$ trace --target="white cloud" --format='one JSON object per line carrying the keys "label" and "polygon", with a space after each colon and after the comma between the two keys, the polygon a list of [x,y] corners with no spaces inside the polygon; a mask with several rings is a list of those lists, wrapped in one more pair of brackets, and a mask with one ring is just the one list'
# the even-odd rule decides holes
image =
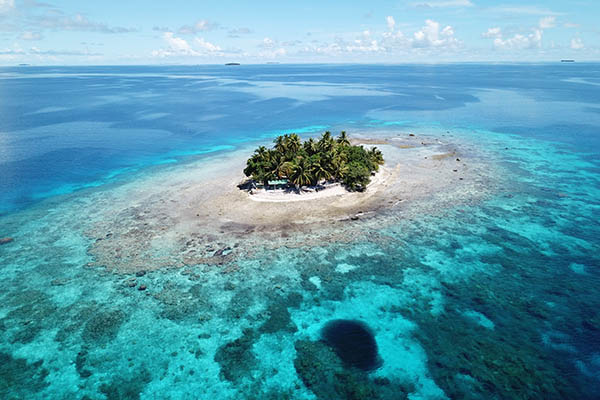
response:
{"label": "white cloud", "polygon": [[545,29],[554,28],[556,25],[556,17],[554,16],[550,16],[542,18],[541,18],[539,22],[539,28],[541,29]]}
{"label": "white cloud", "polygon": [[497,27],[491,27],[493,28],[489,28],[486,32],[482,34],[482,37],[487,38],[497,38],[502,36],[501,28]]}
{"label": "white cloud", "polygon": [[382,44],[388,51],[392,50],[394,48],[401,48],[409,46],[409,41],[405,38],[403,33],[399,30],[395,31],[394,32],[396,23],[394,18],[391,16],[387,16],[386,21],[389,31],[383,33]]}
{"label": "white cloud", "polygon": [[25,40],[33,41],[40,40],[43,38],[41,34],[39,32],[25,31],[20,35],[20,39]]}
{"label": "white cloud", "polygon": [[423,49],[428,48],[432,48],[440,50],[456,50],[462,45],[461,41],[456,38],[453,27],[448,25],[442,28],[439,22],[427,19],[423,27],[419,30],[413,33],[412,36],[405,36],[400,30],[384,32],[381,45],[387,52],[391,52],[397,49],[402,49],[406,50],[410,48]]}
{"label": "white cloud", "polygon": [[282,42],[282,45],[286,47],[294,47],[302,44],[303,42],[299,40],[292,40],[288,41]]}
{"label": "white cloud", "polygon": [[543,34],[542,30],[535,28],[530,34],[521,34],[519,33],[515,34],[511,37],[505,39],[500,29],[498,28],[492,28],[483,35],[489,34],[485,37],[492,37],[494,38],[493,42],[494,48],[502,50],[517,49],[517,50],[541,48],[542,34]]}
{"label": "white cloud", "polygon": [[438,22],[431,20],[425,20],[425,26],[413,34],[412,46],[418,48],[437,47],[435,48],[446,47],[450,48],[458,46],[460,42],[454,36],[454,32],[452,26],[446,26],[440,30],[440,25]]}
{"label": "white cloud", "polygon": [[343,47],[346,52],[378,52],[384,50],[380,45],[377,40],[372,38],[370,31],[366,30],[358,37],[353,41],[348,42],[344,43]]}
{"label": "white cloud", "polygon": [[365,31],[353,40],[345,40],[338,37],[331,43],[321,43],[315,40],[312,46],[305,46],[302,52],[306,53],[333,56],[344,54],[360,54],[385,52],[386,48],[377,40],[373,38],[370,31]]}
{"label": "white cloud", "polygon": [[287,51],[278,41],[268,37],[265,37],[262,42],[257,46],[262,49],[259,53],[259,57],[264,58],[268,58],[272,59],[278,57],[285,56],[287,53]]}
{"label": "white cloud", "polygon": [[46,59],[56,59],[56,56],[89,56],[87,57],[96,56],[101,56],[101,53],[92,53],[87,50],[83,51],[77,50],[44,50],[34,46],[28,50],[24,50],[17,45],[15,45],[13,49],[8,49],[0,50],[0,56],[5,56],[0,58],[13,59],[17,56],[34,56],[38,59],[42,60]]}
{"label": "white cloud", "polygon": [[580,50],[584,48],[584,45],[581,39],[579,38],[572,38],[570,44],[571,49],[578,50]]}
{"label": "white cloud", "polygon": [[12,56],[25,54],[25,52],[23,49],[22,50],[18,44],[15,44],[13,49],[9,48],[0,49],[0,55],[8,56]]}
{"label": "white cloud", "polygon": [[268,37],[265,37],[261,43],[260,42],[259,47],[266,49],[271,49],[277,46],[277,42],[274,40]]}
{"label": "white cloud", "polygon": [[180,28],[179,31],[180,34],[195,34],[200,32],[204,32],[216,29],[219,24],[211,22],[207,20],[199,20],[192,25],[185,25]]}
{"label": "white cloud", "polygon": [[174,36],[174,32],[165,32],[163,35],[163,39],[165,40],[172,50],[178,53],[191,54],[196,53],[185,39]]}
{"label": "white cloud", "polygon": [[10,11],[15,8],[14,0],[0,0],[0,14],[3,13],[5,13]]}
{"label": "white cloud", "polygon": [[567,28],[579,28],[580,26],[580,24],[569,22],[565,23],[562,25]]}
{"label": "white cloud", "polygon": [[387,25],[389,30],[392,31],[395,29],[395,19],[392,17],[394,16],[387,16],[386,19]]}
{"label": "white cloud", "polygon": [[54,30],[77,31],[82,31],[106,33],[124,33],[136,31],[134,29],[119,27],[111,27],[105,24],[92,21],[82,14],[76,14],[73,16],[68,16],[59,11],[35,18],[35,24],[36,28],[41,28]]}
{"label": "white cloud", "polygon": [[493,45],[495,49],[504,50],[509,50],[542,49],[542,39],[544,30],[556,27],[556,16],[547,16],[540,19],[537,26],[532,27],[529,32],[511,32],[507,35],[498,27],[489,28],[486,32],[482,33],[482,37],[493,39]]}
{"label": "white cloud", "polygon": [[241,34],[242,35],[246,35],[254,32],[249,28],[245,27],[241,27],[241,28],[230,29],[228,32],[228,36],[232,38],[239,38]]}
{"label": "white cloud", "polygon": [[560,12],[555,12],[548,9],[534,6],[502,6],[498,7],[492,7],[487,10],[496,13],[512,14],[531,15],[536,15],[540,16],[544,15],[549,16],[558,16],[564,14]]}
{"label": "white cloud", "polygon": [[207,41],[200,37],[196,37],[193,42],[196,48],[192,47],[188,41],[180,37],[175,36],[173,32],[165,32],[163,35],[163,39],[169,47],[165,49],[154,50],[151,54],[156,57],[161,57],[161,58],[173,56],[201,56],[211,54],[222,54],[220,47]]}
{"label": "white cloud", "polygon": [[83,51],[75,50],[42,50],[36,47],[31,47],[28,53],[33,55],[48,56],[101,56],[101,53],[92,53],[87,50]]}
{"label": "white cloud", "polygon": [[209,42],[204,40],[202,37],[198,37],[196,38],[195,39],[195,43],[202,49],[208,52],[217,52],[222,51],[220,47]]}
{"label": "white cloud", "polygon": [[430,1],[415,3],[412,4],[413,7],[430,8],[439,8],[462,7],[471,7],[475,5],[469,0],[446,0],[444,1]]}
{"label": "white cloud", "polygon": [[272,59],[275,58],[285,56],[287,53],[286,49],[282,47],[279,48],[271,50],[265,50],[258,53],[259,57],[264,58]]}
{"label": "white cloud", "polygon": [[313,41],[312,45],[304,46],[303,53],[314,53],[322,55],[337,56],[344,54],[391,54],[397,51],[410,52],[412,48],[420,52],[424,49],[434,49],[438,51],[457,50],[462,43],[455,36],[452,26],[443,26],[432,20],[426,20],[424,27],[407,37],[402,31],[396,28],[394,17],[388,16],[386,22],[389,30],[379,36],[368,30],[363,32],[353,40],[349,40],[337,37],[332,43]]}

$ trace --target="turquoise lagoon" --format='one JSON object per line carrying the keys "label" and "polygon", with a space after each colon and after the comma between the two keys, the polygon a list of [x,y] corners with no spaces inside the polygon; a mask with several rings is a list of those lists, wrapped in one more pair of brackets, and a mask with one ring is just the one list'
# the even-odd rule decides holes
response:
{"label": "turquoise lagoon", "polygon": [[[0,246],[0,358],[0,397],[10,399],[457,399],[592,399],[600,397],[600,91],[600,64],[487,65],[486,64],[394,66],[308,65],[145,67],[52,67],[3,68],[0,74],[0,234],[15,240]],[[89,250],[97,239],[88,233],[106,212],[125,213],[111,203],[134,185],[157,175],[204,167],[238,150],[268,142],[279,133],[298,132],[306,138],[327,129],[386,136],[425,135],[461,143],[468,155],[489,164],[494,179],[485,180],[485,196],[436,196],[410,209],[392,208],[370,219],[353,222],[346,228],[347,240],[290,247],[256,243],[252,252],[216,267],[208,265],[169,266],[160,253],[142,277],[96,266]],[[372,372],[351,367],[319,339],[323,326],[335,319],[360,320],[369,327],[377,343],[381,366]]]}

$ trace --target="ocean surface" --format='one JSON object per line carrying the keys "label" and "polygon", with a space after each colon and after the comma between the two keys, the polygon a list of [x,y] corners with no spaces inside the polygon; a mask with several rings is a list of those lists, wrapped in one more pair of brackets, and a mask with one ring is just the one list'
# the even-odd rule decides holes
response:
{"label": "ocean surface", "polygon": [[[0,398],[13,399],[460,399],[598,399],[600,391],[600,63],[548,64],[143,66],[0,68],[0,238],[14,238],[0,246]],[[407,133],[448,135],[479,149],[503,175],[485,198],[404,219],[390,213],[389,223],[369,227],[367,238],[293,248],[257,247],[251,256],[226,262],[236,266],[228,275],[202,265],[179,268],[162,267],[137,277],[93,266],[91,226],[107,202],[96,202],[122,193],[128,184],[196,162],[207,162],[250,145],[268,143],[279,134],[295,132],[307,138],[328,131]],[[324,326],[339,319],[361,321],[356,329],[329,329],[328,334],[346,335],[357,343],[338,347],[322,338]],[[352,367],[341,353],[349,347],[368,358],[373,350],[373,338],[377,353],[368,370]],[[127,287],[133,278],[148,286],[146,292]]]}

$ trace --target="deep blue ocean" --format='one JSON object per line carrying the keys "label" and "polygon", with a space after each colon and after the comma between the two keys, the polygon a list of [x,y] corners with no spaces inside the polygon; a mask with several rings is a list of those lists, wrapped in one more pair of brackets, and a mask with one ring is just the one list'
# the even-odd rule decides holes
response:
{"label": "deep blue ocean", "polygon": [[[546,64],[151,66],[53,67],[0,67],[0,236],[15,239],[0,246],[0,397],[8,399],[242,399],[339,399],[399,398],[422,399],[598,399],[600,391],[600,63]],[[306,137],[343,129],[349,132],[365,130],[452,134],[482,149],[503,171],[504,187],[482,201],[374,229],[389,242],[370,240],[274,250],[261,249],[245,260],[236,260],[236,290],[225,290],[211,273],[184,274],[166,267],[146,275],[149,296],[124,289],[124,275],[89,266],[91,240],[82,227],[92,219],[93,196],[108,196],[123,185],[184,163],[230,152],[253,143],[268,143],[279,134],[296,132]],[[340,362],[317,337],[325,322],[337,319],[360,319],[372,330],[383,363],[377,371],[357,371]],[[323,272],[341,265],[352,265],[351,273]],[[275,284],[285,287],[285,294],[273,294]],[[267,325],[277,315],[285,321]]]}

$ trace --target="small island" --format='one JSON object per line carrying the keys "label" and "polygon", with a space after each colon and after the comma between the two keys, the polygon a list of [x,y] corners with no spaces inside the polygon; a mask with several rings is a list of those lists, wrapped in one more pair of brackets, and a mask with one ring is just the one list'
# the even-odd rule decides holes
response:
{"label": "small island", "polygon": [[200,264],[221,266],[236,258],[251,257],[257,248],[294,248],[334,242],[344,243],[363,234],[387,244],[386,236],[372,233],[400,221],[456,209],[483,199],[496,187],[500,174],[484,157],[472,157],[473,147],[451,136],[436,136],[405,131],[358,131],[351,140],[345,132],[336,137],[327,132],[318,138],[301,140],[297,135],[284,135],[276,139],[273,147],[269,149],[248,145],[234,151],[218,152],[172,168],[168,168],[125,185],[116,198],[98,192],[97,204],[110,204],[88,233],[94,242],[89,252],[96,258],[95,265],[129,273],[175,265],[187,267]]}
{"label": "small island", "polygon": [[253,155],[247,160],[246,167],[243,172],[250,180],[244,187],[271,189],[289,189],[293,188],[298,192],[302,190],[318,190],[323,189],[330,185],[340,183],[349,191],[364,191],[375,173],[379,170],[379,166],[384,164],[382,152],[375,147],[368,150],[360,145],[352,145],[346,132],[342,131],[338,137],[334,138],[328,130],[317,140],[311,138],[303,142],[297,134],[287,134],[277,137],[274,141],[275,145],[271,150],[263,146],[256,149]]}

